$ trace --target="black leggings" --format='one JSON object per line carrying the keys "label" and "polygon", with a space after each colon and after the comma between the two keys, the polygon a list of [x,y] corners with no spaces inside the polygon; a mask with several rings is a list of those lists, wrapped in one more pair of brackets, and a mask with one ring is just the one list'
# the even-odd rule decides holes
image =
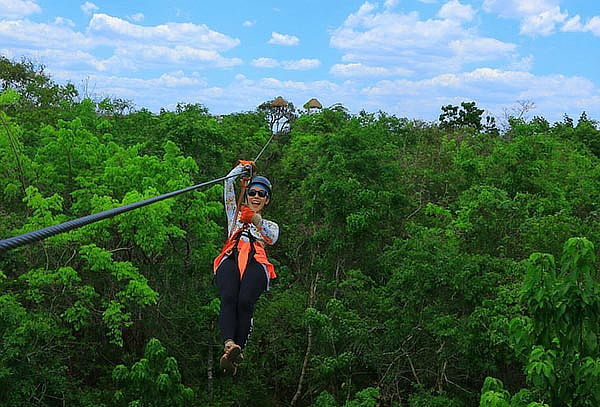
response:
{"label": "black leggings", "polygon": [[221,301],[219,324],[223,341],[231,339],[243,348],[251,331],[253,308],[258,299],[267,286],[267,279],[264,267],[252,257],[249,258],[243,277],[240,282],[240,275],[235,256],[232,255],[224,260],[217,269],[216,276],[216,283]]}

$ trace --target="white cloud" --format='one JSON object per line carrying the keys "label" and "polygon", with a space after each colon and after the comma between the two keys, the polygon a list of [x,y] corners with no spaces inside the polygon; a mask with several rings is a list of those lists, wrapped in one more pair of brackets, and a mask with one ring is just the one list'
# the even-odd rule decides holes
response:
{"label": "white cloud", "polygon": [[600,113],[600,90],[591,82],[584,78],[559,75],[538,76],[525,72],[508,71],[486,68],[480,68],[475,70],[458,74],[444,74],[420,81],[398,80],[393,81],[387,80],[381,81],[374,85],[363,89],[364,100],[375,105],[379,104],[383,107],[396,106],[395,113],[412,117],[423,117],[424,112],[430,112],[425,117],[435,117],[442,105],[459,103],[466,100],[476,100],[479,106],[498,114],[518,100],[530,100],[534,102],[543,116],[550,120],[559,120],[565,112],[575,117],[583,110]]}
{"label": "white cloud", "polygon": [[568,15],[569,14],[560,12],[560,7],[557,6],[538,14],[530,16],[524,18],[521,25],[521,33],[530,34],[538,34],[547,36],[554,33],[556,25],[563,22],[567,19]]}
{"label": "white cloud", "polygon": [[161,75],[154,83],[158,86],[176,87],[189,86],[206,86],[207,82],[197,76],[190,77],[185,75],[182,71],[175,71],[177,72],[168,73]]}
{"label": "white cloud", "polygon": [[591,117],[600,117],[600,89],[586,78],[558,75],[537,76],[528,72],[485,68],[481,68],[466,72],[435,75],[422,80],[381,80],[369,86],[362,86],[359,82],[348,80],[338,83],[327,81],[289,81],[277,77],[253,78],[234,72],[229,83],[221,86],[211,85],[197,73],[189,74],[176,70],[148,79],[144,79],[106,74],[87,74],[83,72],[74,78],[73,71],[50,71],[53,77],[77,83],[87,78],[90,85],[101,95],[114,96],[132,99],[138,106],[157,111],[161,108],[174,109],[178,102],[204,104],[215,114],[252,110],[261,103],[280,95],[296,105],[300,105],[316,96],[325,106],[340,102],[354,112],[364,109],[371,111],[381,110],[396,115],[429,120],[436,120],[440,113],[440,107],[449,104],[457,105],[464,101],[475,101],[479,107],[501,116],[503,109],[514,105],[517,100],[531,100],[537,105],[536,113],[550,120],[561,120],[564,113],[576,118],[585,109]]}
{"label": "white cloud", "polygon": [[351,63],[349,64],[336,64],[330,69],[330,73],[339,77],[369,77],[392,76],[407,76],[412,74],[411,71],[400,68],[388,68],[377,66],[370,66],[359,63]]}
{"label": "white cloud", "polygon": [[455,55],[460,57],[465,62],[470,62],[492,60],[497,55],[507,55],[515,51],[516,45],[511,43],[507,43],[491,38],[466,38],[449,42],[449,48],[453,51]]}
{"label": "white cloud", "polygon": [[[95,71],[111,71],[115,72],[138,71],[142,69],[176,67],[182,64],[194,69],[207,68],[228,68],[242,64],[242,59],[224,57],[221,52],[237,45],[239,40],[212,30],[204,25],[186,24],[168,24],[144,27],[104,14],[94,14],[85,33],[76,31],[71,20],[59,17],[55,19],[54,24],[36,23],[29,20],[0,20],[0,47],[24,50],[21,55],[43,58],[45,66],[51,63],[58,67],[77,65],[70,56],[74,54],[69,50],[78,50],[86,54],[80,54],[79,69],[91,69]],[[113,55],[103,59],[92,57],[93,51],[101,46],[111,47]]]}
{"label": "white cloud", "polygon": [[[459,71],[465,63],[476,61],[493,60],[509,57],[515,51],[516,45],[494,39],[479,36],[475,29],[465,25],[474,15],[473,9],[456,1],[451,1],[440,7],[439,16],[444,18],[421,19],[417,12],[397,13],[388,10],[378,11],[375,4],[365,2],[356,12],[349,15],[340,27],[332,31],[330,45],[343,51],[342,61],[349,64],[360,64],[367,67],[382,67],[393,73],[397,67],[402,67],[403,71],[410,71],[424,75],[436,74],[442,71]],[[349,72],[359,72],[360,65],[352,65]],[[333,71],[343,75],[344,68],[339,66]],[[380,70],[371,70],[374,74],[384,72]]]}
{"label": "white cloud", "polygon": [[244,21],[242,25],[245,27],[251,27],[255,25],[256,24],[256,20],[248,20]]}
{"label": "white cloud", "polygon": [[41,12],[42,11],[40,7],[36,1],[28,0],[0,0],[0,16],[5,18],[14,19],[22,18],[28,15]]}
{"label": "white cloud", "polygon": [[508,65],[508,69],[514,71],[530,71],[533,67],[534,62],[534,58],[532,54],[521,58],[518,58],[513,61]]}
{"label": "white cloud", "polygon": [[94,14],[89,24],[89,32],[95,36],[102,38],[109,44],[128,42],[165,45],[172,44],[188,45],[195,48],[217,50],[228,50],[238,45],[241,41],[210,29],[205,24],[181,23],[170,23],[153,26],[143,26],[131,23],[125,20],[105,14]]}
{"label": "white cloud", "polygon": [[253,60],[251,64],[256,67],[261,68],[281,68],[287,70],[308,70],[317,68],[321,65],[321,61],[317,59],[305,58],[294,60],[279,61],[275,59],[271,58],[262,57]]}
{"label": "white cloud", "polygon": [[[24,56],[38,64],[44,65],[48,71],[55,70],[69,70],[73,76],[77,76],[80,72],[99,71],[104,71],[105,67],[104,62],[90,53],[82,50],[76,50],[67,48],[63,49],[32,49],[25,47],[12,47],[9,57]],[[4,51],[0,48],[0,54],[6,55]]]}
{"label": "white cloud", "polygon": [[452,0],[443,5],[438,12],[437,16],[443,19],[455,20],[460,21],[471,21],[475,15],[475,11],[471,5],[465,5],[461,4],[458,0]]}
{"label": "white cloud", "polygon": [[498,14],[504,17],[517,18],[521,18],[540,14],[560,5],[560,0],[484,0],[483,4],[483,8],[485,11]]}
{"label": "white cloud", "polygon": [[150,68],[167,65],[190,65],[196,67],[231,67],[239,65],[243,62],[238,58],[225,58],[216,51],[200,49],[184,45],[179,45],[171,47],[161,45],[131,44],[127,45],[116,49],[115,55],[103,62],[112,70],[117,71],[124,69],[136,69]]}
{"label": "white cloud", "polygon": [[143,13],[139,12],[128,17],[133,21],[138,22],[144,21],[145,16]]}
{"label": "white cloud", "polygon": [[75,27],[75,23],[71,20],[67,18],[61,17],[60,16],[55,18],[54,23],[56,25],[63,25],[71,27]]}
{"label": "white cloud", "polygon": [[488,12],[497,14],[503,17],[518,19],[521,23],[521,34],[542,35],[546,36],[554,33],[557,25],[564,22],[568,17],[568,13],[561,11],[560,4],[560,0],[484,0],[483,9]]}
{"label": "white cloud", "polygon": [[277,32],[272,32],[272,36],[267,43],[272,44],[278,45],[291,46],[298,45],[300,41],[298,37],[291,35],[282,34]]}
{"label": "white cloud", "polygon": [[319,59],[304,58],[297,60],[290,60],[282,62],[282,67],[287,70],[308,70],[317,68],[321,65],[321,61]]}
{"label": "white cloud", "polygon": [[591,32],[596,36],[600,36],[600,16],[594,16],[596,17],[591,18],[589,22],[586,25],[586,29]]}
{"label": "white cloud", "polygon": [[385,0],[384,5],[384,7],[389,9],[394,7],[401,1],[399,0]]}
{"label": "white cloud", "polygon": [[562,26],[561,31],[574,32],[581,32],[585,31],[585,27],[584,26],[581,22],[581,16],[577,15],[564,22],[566,23]]}
{"label": "white cloud", "polygon": [[99,7],[95,4],[91,2],[87,1],[85,3],[80,6],[81,10],[87,15],[90,15],[95,11],[99,10]]}
{"label": "white cloud", "polygon": [[279,62],[276,59],[264,57],[263,57],[252,60],[252,65],[259,68],[274,68],[279,66]]}
{"label": "white cloud", "polygon": [[93,45],[93,41],[87,36],[68,27],[63,24],[57,25],[32,22],[28,20],[15,20],[11,21],[0,21],[0,46],[5,45],[9,47],[44,48],[55,49],[90,49]]}
{"label": "white cloud", "polygon": [[600,16],[595,16],[588,20],[588,22],[584,24],[581,21],[581,16],[577,15],[565,22],[565,23],[561,29],[561,31],[570,32],[590,32],[596,36],[600,36]]}

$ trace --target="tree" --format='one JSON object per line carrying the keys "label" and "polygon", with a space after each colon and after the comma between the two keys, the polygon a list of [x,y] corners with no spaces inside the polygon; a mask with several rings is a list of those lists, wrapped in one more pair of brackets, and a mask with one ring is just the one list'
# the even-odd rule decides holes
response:
{"label": "tree", "polygon": [[[461,102],[460,106],[449,105],[441,107],[443,113],[439,116],[440,126],[445,129],[450,129],[459,128],[464,126],[473,128],[480,132],[483,128],[481,121],[484,110],[477,107],[475,102]],[[492,126],[491,118],[485,124]]]}
{"label": "tree", "polygon": [[263,103],[257,107],[257,110],[265,115],[267,122],[272,133],[284,133],[289,131],[291,124],[297,117],[293,103],[288,102],[280,96],[275,99]]}
{"label": "tree", "polygon": [[114,394],[114,398],[118,405],[134,407],[188,406],[195,394],[192,389],[181,384],[181,376],[176,359],[167,355],[166,350],[159,340],[151,338],[145,348],[144,356],[130,368],[124,365],[119,365],[114,368],[112,376],[119,388]]}
{"label": "tree", "polygon": [[[553,255],[533,253],[527,262],[527,273],[523,282],[520,297],[526,315],[514,319],[510,325],[514,349],[524,362],[524,366],[531,392],[552,406],[571,406],[575,407],[596,406],[600,403],[600,344],[598,336],[600,332],[600,284],[593,279],[596,273],[594,245],[585,238],[572,238],[565,242],[560,271],[556,269]],[[503,405],[491,401],[498,397],[508,401],[508,394],[502,391],[503,395],[497,395],[499,386],[486,385],[482,395],[482,406],[489,407]],[[509,406],[521,406],[513,402]]]}

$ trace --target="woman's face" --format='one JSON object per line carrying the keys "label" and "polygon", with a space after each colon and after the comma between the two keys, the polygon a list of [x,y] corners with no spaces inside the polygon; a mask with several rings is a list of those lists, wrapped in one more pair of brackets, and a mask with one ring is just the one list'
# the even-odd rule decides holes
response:
{"label": "woman's face", "polygon": [[250,209],[251,209],[255,212],[260,212],[264,207],[268,203],[269,199],[267,191],[259,185],[252,185],[248,188],[247,195],[247,203]]}

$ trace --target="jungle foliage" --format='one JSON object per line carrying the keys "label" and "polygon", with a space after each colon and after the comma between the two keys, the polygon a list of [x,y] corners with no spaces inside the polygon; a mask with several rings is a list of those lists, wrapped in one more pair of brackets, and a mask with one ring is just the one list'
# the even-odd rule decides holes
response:
{"label": "jungle foliage", "polygon": [[[217,324],[219,303],[212,280],[212,263],[226,237],[221,184],[162,202],[0,255],[0,406],[310,406],[314,407],[437,406],[596,406],[600,404],[600,288],[595,261],[600,241],[600,133],[598,123],[584,115],[551,124],[543,118],[511,118],[504,132],[472,102],[443,107],[438,124],[377,113],[351,114],[339,104],[316,112],[290,111],[289,131],[276,134],[257,167],[274,182],[274,199],[264,215],[280,224],[280,241],[268,251],[280,277],[257,305],[254,329],[237,378],[226,377],[217,368],[222,346]],[[268,103],[253,111],[215,117],[199,103],[153,113],[119,99],[83,100],[71,85],[58,85],[33,63],[0,60],[0,238],[9,237],[223,176],[240,159],[252,159],[271,136]]]}

